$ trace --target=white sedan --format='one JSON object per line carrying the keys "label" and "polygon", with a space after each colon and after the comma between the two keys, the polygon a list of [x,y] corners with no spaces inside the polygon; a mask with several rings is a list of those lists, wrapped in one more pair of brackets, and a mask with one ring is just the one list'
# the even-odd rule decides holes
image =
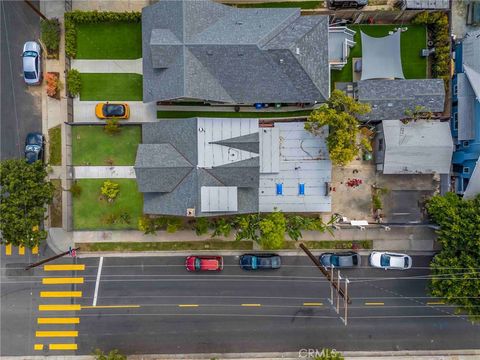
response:
{"label": "white sedan", "polygon": [[33,41],[29,41],[24,44],[22,56],[23,58],[23,65],[24,81],[29,85],[35,85],[40,84],[41,80],[41,47],[37,42]]}
{"label": "white sedan", "polygon": [[369,257],[369,262],[371,266],[386,269],[384,270],[390,269],[405,270],[411,268],[412,264],[412,260],[411,257],[405,254],[398,253],[384,252],[372,252]]}

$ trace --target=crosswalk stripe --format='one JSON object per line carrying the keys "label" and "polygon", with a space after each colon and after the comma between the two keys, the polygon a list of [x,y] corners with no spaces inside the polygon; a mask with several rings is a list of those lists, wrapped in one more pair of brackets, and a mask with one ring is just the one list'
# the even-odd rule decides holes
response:
{"label": "crosswalk stripe", "polygon": [[38,246],[34,246],[32,249],[32,253],[33,255],[37,255],[38,253]]}
{"label": "crosswalk stripe", "polygon": [[38,324],[79,324],[81,320],[77,317],[73,317],[75,318],[38,318],[37,321]]}
{"label": "crosswalk stripe", "polygon": [[25,247],[20,245],[18,248],[18,254],[20,255],[24,255],[25,253]]}
{"label": "crosswalk stripe", "polygon": [[49,344],[49,350],[77,350],[77,344]]}
{"label": "crosswalk stripe", "polygon": [[77,304],[57,304],[53,305],[39,305],[38,307],[39,311],[76,311],[81,310],[81,305]]}
{"label": "crosswalk stripe", "polygon": [[61,297],[82,297],[82,292],[80,291],[41,291],[40,293],[40,297],[52,297],[56,298]]}
{"label": "crosswalk stripe", "polygon": [[53,265],[44,265],[44,271],[82,271],[86,268],[84,264],[55,264]]}
{"label": "crosswalk stripe", "polygon": [[78,337],[78,331],[36,331],[35,334],[36,337]]}
{"label": "crosswalk stripe", "polygon": [[65,278],[58,277],[54,278],[43,278],[42,280],[42,284],[82,284],[84,283],[84,279],[83,277],[75,278]]}
{"label": "crosswalk stripe", "polygon": [[44,345],[42,344],[34,344],[34,350],[43,350]]}
{"label": "crosswalk stripe", "polygon": [[12,252],[12,245],[10,244],[6,244],[6,254],[7,256],[11,256]]}

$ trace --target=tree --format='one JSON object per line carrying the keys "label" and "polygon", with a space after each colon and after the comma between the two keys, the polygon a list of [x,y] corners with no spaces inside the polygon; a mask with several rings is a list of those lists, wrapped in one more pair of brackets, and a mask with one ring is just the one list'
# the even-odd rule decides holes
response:
{"label": "tree", "polygon": [[284,246],[286,227],[286,220],[283,212],[276,211],[267,215],[260,220],[259,225],[260,233],[259,242],[263,249],[280,249]]}
{"label": "tree", "polygon": [[369,104],[362,104],[349,97],[343,92],[339,90],[334,90],[328,102],[319,108],[313,111],[305,124],[305,129],[313,134],[317,135],[325,131],[325,126],[329,126],[329,134],[326,139],[329,152],[333,164],[342,166],[347,164],[357,156],[361,145],[357,143],[358,128],[358,124],[357,116],[367,114],[371,109]]}
{"label": "tree", "polygon": [[443,299],[458,306],[460,311],[465,311],[474,320],[480,320],[480,270],[480,195],[470,200],[462,199],[452,193],[448,193],[444,196],[435,196],[427,202],[427,211],[432,220],[441,227],[438,232],[438,240],[442,246],[442,250],[436,255],[430,265],[433,274],[430,284],[430,290],[432,295]]}
{"label": "tree", "polygon": [[17,246],[22,245],[29,248],[36,246],[48,236],[46,230],[39,230],[39,226],[45,218],[45,207],[53,201],[54,185],[47,181],[47,176],[46,165],[39,161],[29,164],[23,159],[16,160],[5,160],[0,163],[0,229],[2,236],[0,239],[0,243],[6,242]]}
{"label": "tree", "polygon": [[99,349],[95,349],[94,354],[95,360],[126,360],[127,358],[126,356],[121,354],[118,350],[111,350],[108,354],[104,354],[104,352]]}

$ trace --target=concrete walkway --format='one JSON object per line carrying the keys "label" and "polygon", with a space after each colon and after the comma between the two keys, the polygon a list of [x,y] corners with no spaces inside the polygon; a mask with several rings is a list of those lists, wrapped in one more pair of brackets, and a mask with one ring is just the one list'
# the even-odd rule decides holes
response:
{"label": "concrete walkway", "polygon": [[[140,101],[117,101],[114,99],[105,99],[105,101],[127,103],[130,108],[130,118],[126,121],[135,122],[153,122],[158,120],[156,114],[157,108],[155,102],[148,103],[144,103]],[[101,121],[95,116],[95,105],[102,101],[80,101],[77,97],[74,100],[74,122],[97,122]]]}
{"label": "concrete walkway", "polygon": [[135,173],[133,166],[74,166],[74,174],[76,179],[103,179],[110,178],[108,179],[119,178],[125,178],[129,179],[136,178]]}
{"label": "concrete walkway", "polygon": [[77,70],[82,73],[130,73],[143,74],[142,62],[142,58],[138,59],[132,60],[86,60],[84,59],[80,60],[76,59],[72,60],[71,64],[71,68]]}

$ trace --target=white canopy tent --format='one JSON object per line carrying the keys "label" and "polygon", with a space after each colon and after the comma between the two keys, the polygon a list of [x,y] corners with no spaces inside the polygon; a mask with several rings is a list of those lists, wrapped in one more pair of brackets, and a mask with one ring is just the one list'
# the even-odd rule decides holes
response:
{"label": "white canopy tent", "polygon": [[362,71],[361,80],[376,79],[405,79],[402,68],[400,46],[400,39],[401,31],[397,31],[392,34],[380,38],[372,37],[361,31],[362,49]]}

